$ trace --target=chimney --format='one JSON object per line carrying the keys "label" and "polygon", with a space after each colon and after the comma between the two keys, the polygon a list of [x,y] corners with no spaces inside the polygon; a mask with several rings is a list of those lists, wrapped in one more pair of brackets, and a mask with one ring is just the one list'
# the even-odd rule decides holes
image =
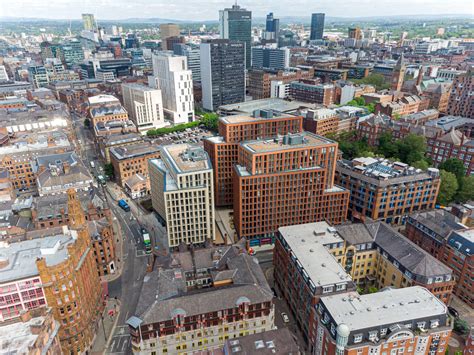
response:
{"label": "chimney", "polygon": [[64,174],[68,174],[70,171],[70,167],[69,162],[65,161],[63,164],[63,166]]}

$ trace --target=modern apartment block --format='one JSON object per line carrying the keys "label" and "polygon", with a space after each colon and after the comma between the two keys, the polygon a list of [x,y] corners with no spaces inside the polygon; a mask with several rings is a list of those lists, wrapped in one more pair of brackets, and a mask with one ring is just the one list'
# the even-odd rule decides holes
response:
{"label": "modern apartment block", "polygon": [[465,117],[474,118],[474,96],[472,93],[474,89],[474,72],[472,67],[469,67],[469,69],[466,73],[456,76],[456,77],[451,88],[451,93],[449,98],[447,110],[448,114],[456,116],[461,116]]}
{"label": "modern apartment block", "polygon": [[317,222],[325,220],[332,224],[339,224],[346,220],[349,192],[334,184],[334,178],[338,151],[336,142],[308,132],[302,132],[272,138],[241,142],[238,148],[238,162],[234,167],[233,177],[234,199],[234,222],[238,236],[249,239],[251,245],[272,243],[279,227],[301,223]]}
{"label": "modern apartment block", "polygon": [[194,121],[194,98],[193,91],[192,72],[188,68],[186,56],[175,56],[170,52],[164,51],[153,55],[153,72],[156,82],[157,88],[161,90],[163,103],[164,114],[166,119],[170,120],[175,124],[184,123]]}
{"label": "modern apartment block", "polygon": [[143,85],[131,83],[122,84],[122,93],[124,106],[128,113],[130,118],[140,132],[145,132],[148,130],[156,128],[160,128],[166,125],[164,118],[161,90],[148,87]]}
{"label": "modern apartment block", "polygon": [[400,289],[387,289],[376,293],[361,295],[355,292],[325,296],[321,298],[317,310],[319,321],[317,325],[317,340],[312,353],[317,355],[328,354],[346,355],[367,354],[400,354],[404,353],[427,354],[440,354],[446,351],[451,333],[452,327],[446,306],[426,289],[417,286]]}
{"label": "modern apartment block", "polygon": [[432,168],[425,172],[400,162],[391,162],[386,159],[378,158],[357,158],[351,161],[343,160],[337,162],[335,182],[350,191],[349,216],[354,220],[364,220],[368,218],[395,224],[404,224],[408,214],[417,211],[433,209],[435,206],[440,184],[439,170]]}
{"label": "modern apartment block", "polygon": [[355,290],[356,287],[350,276],[346,273],[340,261],[344,244],[343,240],[337,234],[334,228],[329,226],[326,222],[318,222],[284,227],[280,227],[276,235],[275,247],[273,257],[275,282],[295,319],[297,325],[302,331],[305,342],[313,345],[316,340],[316,326],[317,322],[316,307],[321,297],[328,294],[345,292]]}
{"label": "modern apartment block", "polygon": [[207,241],[215,241],[215,224],[213,172],[211,162],[203,148],[186,144],[176,144],[161,147],[161,158],[149,160],[149,167],[152,203],[154,209],[165,223],[167,231],[167,243],[169,248],[176,248],[182,243],[190,245],[203,245]]}
{"label": "modern apartment block", "polygon": [[319,40],[323,38],[324,27],[325,15],[324,13],[313,13],[311,19],[311,23],[310,40]]}
{"label": "modern apartment block", "polygon": [[252,13],[236,4],[231,7],[219,11],[219,29],[221,38],[244,43],[243,52],[245,56],[245,67],[250,68],[251,64],[252,24]]}
{"label": "modern apartment block", "polygon": [[253,116],[242,116],[236,115],[232,116],[220,117],[218,124],[219,136],[210,138],[203,140],[204,148],[209,155],[212,163],[214,173],[215,201],[215,206],[232,206],[233,202],[233,172],[234,166],[238,161],[238,147],[240,142],[260,138],[269,138],[290,133],[297,133],[302,131],[302,117],[284,114],[279,114],[269,110],[262,110],[254,112]]}
{"label": "modern apartment block", "polygon": [[290,66],[290,49],[286,47],[280,48],[275,47],[277,46],[255,46],[251,48],[252,62],[252,68],[259,69],[263,69],[284,70]]}
{"label": "modern apartment block", "polygon": [[298,101],[314,103],[321,104],[325,106],[329,106],[333,104],[334,100],[334,93],[335,89],[333,84],[320,84],[318,79],[305,79],[304,80],[296,81],[290,83],[290,92],[289,94],[291,98]]}
{"label": "modern apartment block", "polygon": [[245,43],[232,40],[219,39],[202,42],[200,46],[201,68],[202,98],[203,108],[210,111],[216,111],[219,106],[224,105],[237,103],[245,101]]}
{"label": "modern apartment block", "polygon": [[468,229],[465,225],[461,224],[458,218],[444,210],[434,210],[410,215],[407,221],[405,235],[412,241],[449,267],[453,271],[456,282],[454,293],[465,302],[472,307],[474,306],[474,287],[471,280],[474,276],[474,271],[472,267],[473,261],[474,234],[472,228]]}
{"label": "modern apartment block", "polygon": [[226,341],[239,337],[266,332],[274,329],[274,313],[273,294],[258,263],[239,246],[230,246],[205,248],[172,254],[168,265],[163,265],[149,273],[150,281],[143,284],[135,315],[127,320],[132,340],[132,350],[134,354],[149,354],[208,353],[214,350],[221,351]]}

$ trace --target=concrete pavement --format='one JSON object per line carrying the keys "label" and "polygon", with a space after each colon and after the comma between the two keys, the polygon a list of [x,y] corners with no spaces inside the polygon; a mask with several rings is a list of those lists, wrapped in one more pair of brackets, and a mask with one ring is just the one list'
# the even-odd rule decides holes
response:
{"label": "concrete pavement", "polygon": [[108,298],[101,320],[99,321],[99,325],[91,350],[91,354],[104,354],[107,348],[111,341],[113,332],[115,330],[120,312],[120,301],[113,298],[112,299]]}

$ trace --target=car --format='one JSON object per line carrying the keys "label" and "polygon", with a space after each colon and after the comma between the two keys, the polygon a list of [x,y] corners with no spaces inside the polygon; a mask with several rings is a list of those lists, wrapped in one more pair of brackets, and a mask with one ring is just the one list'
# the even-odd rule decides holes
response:
{"label": "car", "polygon": [[281,315],[284,323],[289,323],[290,320],[289,319],[288,315],[284,312],[282,312]]}
{"label": "car", "polygon": [[275,288],[272,287],[271,289],[273,293],[275,298],[278,298],[277,293],[275,289]]}
{"label": "car", "polygon": [[448,306],[448,310],[450,314],[454,316],[455,318],[459,318],[459,312],[454,308],[450,306]]}

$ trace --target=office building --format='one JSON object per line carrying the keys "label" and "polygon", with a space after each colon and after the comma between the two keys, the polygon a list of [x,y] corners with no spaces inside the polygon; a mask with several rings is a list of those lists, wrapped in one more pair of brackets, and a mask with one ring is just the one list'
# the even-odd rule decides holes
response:
{"label": "office building", "polygon": [[334,100],[334,93],[335,89],[333,84],[321,84],[318,79],[301,79],[303,80],[295,81],[291,82],[289,88],[289,95],[292,99],[303,102],[307,102],[312,103],[321,104],[325,106],[329,106],[333,104]]}
{"label": "office building", "polygon": [[357,40],[361,40],[363,38],[363,34],[360,28],[358,27],[353,27],[348,29],[348,38]]}
{"label": "office building", "polygon": [[169,23],[164,23],[159,25],[160,31],[160,35],[162,42],[162,50],[173,50],[173,47],[168,47],[167,44],[168,43],[166,40],[171,37],[179,37],[180,35],[180,30],[178,25],[177,24]]}
{"label": "office building", "polygon": [[304,341],[309,344],[314,344],[316,337],[315,331],[317,322],[316,306],[322,296],[329,294],[342,293],[355,290],[356,286],[337,259],[343,246],[343,241],[326,222],[318,222],[284,227],[280,227],[276,235],[274,254],[274,273],[275,283],[280,291],[296,321],[297,326],[302,330]]}
{"label": "office building", "polygon": [[175,55],[186,56],[187,59],[188,69],[192,71],[192,76],[193,82],[201,82],[201,76],[200,53],[200,47],[194,47],[180,43],[174,45],[173,50]]}
{"label": "office building", "polygon": [[82,63],[84,59],[84,53],[81,42],[75,39],[67,42],[63,44],[61,49],[64,63],[69,70],[75,65]]}
{"label": "office building", "polygon": [[269,13],[266,17],[266,25],[265,29],[264,38],[265,40],[274,41],[278,40],[280,32],[280,28],[279,19],[274,18],[273,13]]}
{"label": "office building", "polygon": [[238,161],[238,146],[241,141],[252,140],[259,138],[268,138],[289,133],[296,133],[302,131],[302,117],[277,113],[270,110],[255,111],[252,116],[248,115],[230,115],[219,119],[218,126],[219,136],[210,138],[203,140],[204,148],[209,155],[212,163],[214,173],[215,201],[215,206],[231,206],[234,200],[233,196],[233,172],[234,166]]}
{"label": "office building", "polygon": [[128,121],[128,113],[115,96],[110,95],[100,94],[101,95],[92,96],[88,98],[88,104],[89,108],[88,113],[93,127],[100,122],[105,123],[115,121]]}
{"label": "office building", "polygon": [[324,28],[325,14],[323,13],[313,13],[311,19],[311,21],[310,40],[321,40],[323,37]]}
{"label": "office building", "polygon": [[169,52],[161,52],[153,55],[153,73],[157,83],[157,87],[162,91],[163,107],[165,118],[171,121],[175,124],[190,122],[194,121],[194,98],[193,91],[192,72],[188,69],[186,56],[176,56]]}
{"label": "office building", "polygon": [[203,41],[200,48],[202,95],[202,104],[204,109],[211,111],[216,111],[219,106],[223,105],[232,104],[245,101],[245,49],[245,43],[232,40],[222,39]]}
{"label": "office building", "polygon": [[272,139],[263,139],[241,142],[238,147],[238,162],[234,167],[233,175],[234,199],[234,223],[238,236],[249,239],[251,245],[273,243],[275,235],[279,227],[300,223],[306,223],[326,220],[330,223],[337,224],[344,222],[346,218],[349,195],[348,191],[333,184],[337,155],[337,142],[306,132],[276,136]]}
{"label": "office building", "polygon": [[272,93],[271,88],[273,83],[278,83],[278,85],[286,85],[284,90],[289,92],[289,84],[295,80],[306,79],[310,79],[314,77],[315,70],[309,66],[300,66],[296,68],[293,67],[282,70],[260,69],[252,69],[247,72],[248,84],[247,91],[248,89],[248,95],[252,97],[253,100],[258,100],[272,97]]}
{"label": "office building", "polygon": [[408,238],[429,253],[442,262],[453,271],[456,282],[454,293],[464,302],[473,307],[474,305],[474,287],[472,283],[474,272],[472,265],[474,261],[473,252],[474,234],[473,229],[461,224],[459,219],[450,213],[444,210],[434,210],[410,215],[408,219],[405,233]]}
{"label": "office building", "polygon": [[96,22],[93,14],[82,14],[83,27],[85,31],[94,31],[96,28]]}
{"label": "office building", "polygon": [[251,34],[252,26],[252,12],[240,7],[240,6],[236,4],[231,6],[233,8],[227,8],[219,11],[219,27],[221,38],[244,43],[244,48],[240,50],[245,54],[245,68],[250,68],[251,64],[251,52],[252,38]]}
{"label": "office building", "polygon": [[221,352],[225,342],[235,338],[274,330],[274,313],[273,294],[258,263],[238,245],[196,249],[172,254],[168,263],[147,274],[150,281],[143,284],[135,314],[127,320],[131,337],[132,349],[133,354],[158,353],[156,354],[201,353]]}
{"label": "office building", "polygon": [[277,48],[273,46],[257,46],[251,48],[252,60],[252,68],[259,69],[266,69],[283,70],[289,67],[290,57],[290,52],[289,48]]}
{"label": "office building", "polygon": [[474,95],[472,94],[474,90],[474,72],[472,67],[469,67],[469,70],[464,74],[458,75],[455,79],[452,86],[447,110],[448,114],[456,116],[461,116],[470,118],[474,118]]}
{"label": "office building", "polygon": [[151,129],[158,128],[165,126],[161,90],[148,87],[143,85],[131,83],[132,84],[122,84],[122,94],[124,106],[128,113],[130,118],[140,132],[145,132]]}
{"label": "office building", "polygon": [[167,247],[176,248],[182,243],[190,245],[203,245],[207,241],[215,241],[214,204],[214,190],[212,165],[206,152],[200,147],[182,144],[162,146],[161,150],[160,159],[149,160],[149,167],[152,203],[154,209],[165,223],[167,232]]}
{"label": "office building", "polygon": [[429,168],[427,173],[400,162],[392,162],[382,158],[356,158],[351,161],[341,160],[337,162],[336,171],[336,183],[350,191],[349,217],[355,220],[365,220],[369,218],[373,220],[379,220],[395,224],[404,224],[407,216],[412,212],[433,209],[435,206],[440,184],[439,169]]}
{"label": "office building", "polygon": [[452,325],[446,306],[438,299],[433,297],[431,293],[422,287],[415,286],[401,289],[387,289],[376,293],[361,295],[355,292],[325,296],[321,298],[317,309],[319,320],[317,326],[317,339],[314,345],[312,353],[319,355],[326,353],[330,354],[345,355],[391,353],[406,353],[427,354],[444,353],[447,348],[452,329]]}

